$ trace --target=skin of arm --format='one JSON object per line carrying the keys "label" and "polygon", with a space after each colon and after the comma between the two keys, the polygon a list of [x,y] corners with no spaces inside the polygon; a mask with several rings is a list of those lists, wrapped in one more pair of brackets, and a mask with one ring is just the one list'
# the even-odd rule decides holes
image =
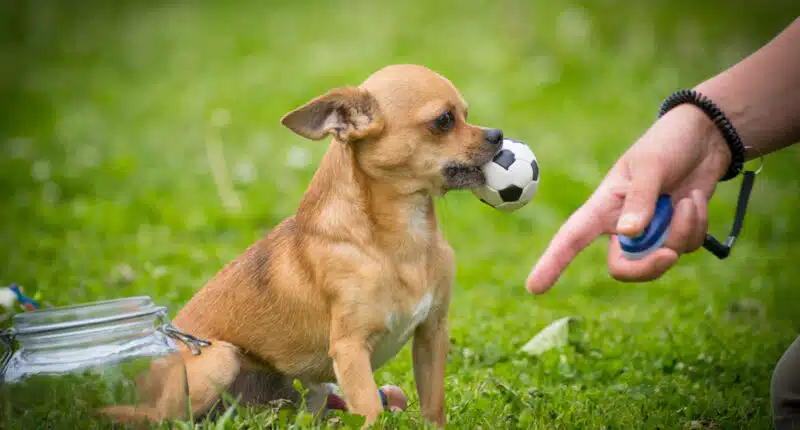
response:
{"label": "skin of arm", "polygon": [[[609,235],[608,269],[616,280],[641,282],[657,279],[676,263],[681,254],[693,252],[701,247],[708,227],[707,202],[711,199],[718,182],[730,165],[731,151],[716,126],[701,109],[689,103],[678,106],[663,115],[623,154],[589,199],[571,215],[552,240],[527,279],[526,286],[529,291],[540,294],[548,290],[579,252],[601,235]],[[800,19],[795,19],[787,28],[759,49],[726,70],[697,85],[694,89],[715,103],[729,119],[737,130],[747,151],[747,160],[777,151],[800,140]],[[651,220],[657,196],[663,192],[671,193],[676,209],[671,224],[671,230],[662,247],[641,260],[624,259],[615,233],[633,237],[640,234]]]}
{"label": "skin of arm", "polygon": [[[747,149],[748,160],[777,151],[800,141],[800,18],[797,18],[783,31],[762,47],[730,68],[697,85],[695,90],[709,98],[723,111],[735,127]],[[705,128],[714,127],[707,117],[701,115],[705,120]],[[723,142],[719,133],[715,133],[712,138]]]}

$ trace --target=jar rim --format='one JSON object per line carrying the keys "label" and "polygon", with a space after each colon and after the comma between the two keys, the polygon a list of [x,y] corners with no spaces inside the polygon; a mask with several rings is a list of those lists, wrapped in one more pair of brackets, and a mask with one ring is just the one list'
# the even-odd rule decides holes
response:
{"label": "jar rim", "polygon": [[42,309],[13,315],[11,330],[15,336],[36,334],[121,321],[159,313],[166,313],[166,306],[156,306],[150,296],[137,296],[124,298],[96,301],[46,309]]}

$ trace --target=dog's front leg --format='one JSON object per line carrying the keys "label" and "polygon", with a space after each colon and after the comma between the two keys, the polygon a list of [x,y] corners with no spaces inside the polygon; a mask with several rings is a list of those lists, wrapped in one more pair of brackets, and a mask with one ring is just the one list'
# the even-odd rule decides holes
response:
{"label": "dog's front leg", "polygon": [[371,330],[366,329],[367,325],[351,316],[355,314],[341,309],[337,309],[333,311],[334,317],[332,324],[330,354],[333,360],[333,366],[336,378],[342,390],[350,412],[366,417],[365,426],[374,423],[383,409],[381,399],[372,372],[371,353],[366,342]]}
{"label": "dog's front leg", "polygon": [[446,361],[449,348],[449,333],[447,325],[447,311],[446,307],[440,308],[416,329],[413,341],[412,356],[415,380],[420,402],[420,409],[422,417],[434,423],[439,427],[444,427],[446,423],[444,386]]}

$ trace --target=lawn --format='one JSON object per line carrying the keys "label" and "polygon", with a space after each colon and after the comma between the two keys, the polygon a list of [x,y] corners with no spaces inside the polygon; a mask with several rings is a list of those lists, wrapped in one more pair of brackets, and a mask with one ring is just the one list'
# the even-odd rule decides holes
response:
{"label": "lawn", "polygon": [[[541,164],[541,186],[533,203],[516,213],[503,214],[484,205],[466,191],[438,200],[438,215],[457,256],[458,269],[450,320],[452,347],[447,369],[447,416],[451,428],[770,428],[769,381],[774,364],[797,334],[800,325],[798,149],[769,158],[756,184],[742,235],[730,258],[721,262],[705,251],[686,257],[662,279],[648,284],[622,284],[608,277],[603,239],[580,255],[549,294],[532,297],[523,287],[529,270],[566,217],[588,197],[613,162],[652,123],[661,100],[673,90],[690,86],[729,66],[771,38],[800,13],[797,1],[732,2],[508,1],[372,2],[361,0],[277,2],[80,2],[2,0],[0,8],[0,189],[0,285],[18,283],[56,305],[135,295],[150,295],[174,313],[215,271],[293,211],[327,144],[307,141],[279,126],[280,116],[331,87],[356,84],[385,64],[405,62],[421,63],[449,77],[469,100],[471,122],[499,128],[531,145]],[[565,316],[580,317],[569,346],[529,359],[516,350],[546,325]],[[378,383],[398,383],[410,397],[410,408],[402,417],[386,418],[393,425],[415,427],[418,411],[408,348],[375,374]],[[711,233],[724,238],[730,228],[739,180],[721,185],[711,205]],[[267,424],[269,413],[245,411],[220,424],[227,429]],[[231,185],[218,187],[212,171],[223,166]]]}

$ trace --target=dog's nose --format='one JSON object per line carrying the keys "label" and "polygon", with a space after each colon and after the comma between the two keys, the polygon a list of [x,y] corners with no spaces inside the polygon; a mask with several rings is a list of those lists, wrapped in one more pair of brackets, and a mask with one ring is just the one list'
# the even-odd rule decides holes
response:
{"label": "dog's nose", "polygon": [[500,144],[503,140],[503,132],[498,129],[488,129],[484,131],[485,141],[490,144],[495,145]]}

